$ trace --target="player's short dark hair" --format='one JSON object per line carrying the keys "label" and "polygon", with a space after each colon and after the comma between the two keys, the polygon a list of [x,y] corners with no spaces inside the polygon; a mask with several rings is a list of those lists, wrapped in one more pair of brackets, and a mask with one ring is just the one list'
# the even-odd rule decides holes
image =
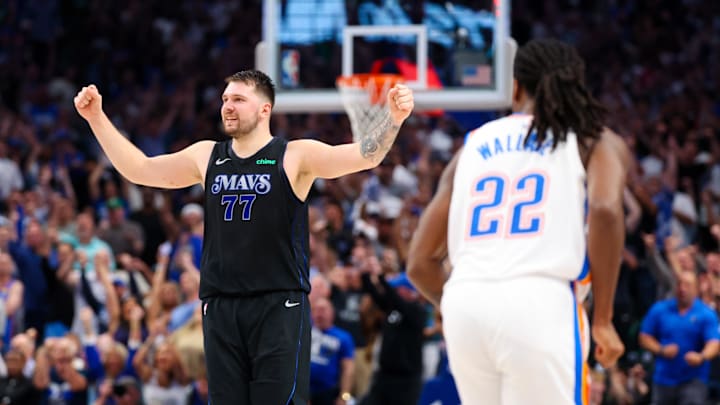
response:
{"label": "player's short dark hair", "polygon": [[585,63],[575,48],[557,40],[547,39],[531,40],[518,50],[514,64],[514,77],[534,100],[533,121],[528,131],[527,142],[533,132],[537,134],[535,140],[539,147],[545,140],[549,129],[553,135],[553,149],[560,142],[564,142],[569,131],[573,130],[581,141],[584,137],[598,139],[603,129],[603,122],[607,109],[590,93],[585,84]]}
{"label": "player's short dark hair", "polygon": [[229,84],[231,82],[241,82],[247,85],[253,85],[256,91],[268,98],[268,99],[274,107],[275,99],[275,86],[271,78],[261,71],[255,70],[243,70],[232,75],[226,78],[225,82]]}

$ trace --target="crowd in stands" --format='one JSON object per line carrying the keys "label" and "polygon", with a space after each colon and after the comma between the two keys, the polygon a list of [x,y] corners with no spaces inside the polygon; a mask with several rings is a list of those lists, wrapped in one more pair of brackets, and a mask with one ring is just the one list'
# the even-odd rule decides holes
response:
{"label": "crowd in stands", "polygon": [[[200,139],[223,139],[218,117],[224,76],[254,66],[254,47],[261,37],[260,0],[107,1],[7,0],[0,2],[0,338],[0,402],[7,404],[207,404],[198,282],[203,235],[203,189],[159,190],[131,185],[113,169],[71,101],[80,87],[93,82],[102,91],[105,111],[124,134],[150,156],[176,151]],[[617,367],[607,370],[592,365],[591,404],[647,404],[655,387],[668,398],[708,394],[720,404],[720,360],[714,354],[720,301],[720,3],[712,0],[556,1],[513,0],[512,34],[520,42],[550,36],[575,44],[587,62],[587,81],[609,110],[607,124],[625,139],[635,158],[625,193],[627,239],[615,307],[615,323],[628,350]],[[441,316],[421,298],[403,275],[410,238],[448,160],[462,144],[466,130],[451,116],[416,114],[406,122],[392,151],[378,168],[336,180],[317,181],[309,197],[313,332],[311,386],[314,405],[347,403],[380,404],[459,404],[443,348]],[[315,138],[334,144],[350,141],[352,135],[345,115],[274,114],[272,134],[290,139]],[[683,322],[686,310],[695,320]]]}

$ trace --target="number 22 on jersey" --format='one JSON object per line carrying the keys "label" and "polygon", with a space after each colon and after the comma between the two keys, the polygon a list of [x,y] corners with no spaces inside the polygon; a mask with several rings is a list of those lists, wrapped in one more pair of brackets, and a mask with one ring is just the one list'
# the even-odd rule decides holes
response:
{"label": "number 22 on jersey", "polygon": [[543,206],[547,196],[549,180],[547,175],[541,172],[536,171],[527,173],[512,179],[503,174],[497,173],[486,174],[473,181],[470,209],[468,239],[487,238],[497,237],[501,238],[526,237],[536,236],[542,233],[544,225],[544,215]]}

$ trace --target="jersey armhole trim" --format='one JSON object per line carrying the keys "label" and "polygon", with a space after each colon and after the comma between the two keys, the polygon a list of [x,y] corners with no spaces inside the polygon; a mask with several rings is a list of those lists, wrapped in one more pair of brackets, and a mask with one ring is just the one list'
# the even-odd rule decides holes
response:
{"label": "jersey armhole trim", "polygon": [[293,188],[284,166],[284,157],[287,150],[287,141],[284,140],[284,147],[282,152],[278,158],[278,165],[277,165],[279,173],[288,191],[296,201],[298,203],[302,205],[306,203],[306,201],[297,196]]}
{"label": "jersey armhole trim", "polygon": [[203,184],[204,190],[208,190],[208,184],[209,178],[208,174],[210,170],[213,161],[217,154],[219,146],[225,142],[222,142],[216,141],[214,145],[206,165],[204,176],[204,180]]}
{"label": "jersey armhole trim", "polygon": [[[582,174],[583,179],[587,180],[587,170],[581,156],[581,146],[577,134],[573,132],[572,134],[572,138],[575,145],[575,150],[572,154],[574,155],[574,159],[575,163]],[[589,155],[588,156],[588,163],[589,161]],[[589,153],[591,150],[589,148]]]}

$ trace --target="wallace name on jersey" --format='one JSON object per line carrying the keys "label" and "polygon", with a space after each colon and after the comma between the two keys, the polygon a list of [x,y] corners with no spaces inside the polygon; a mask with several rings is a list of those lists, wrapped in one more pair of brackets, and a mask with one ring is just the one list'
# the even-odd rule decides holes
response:
{"label": "wallace name on jersey", "polygon": [[507,135],[504,137],[497,137],[492,141],[486,141],[479,144],[476,148],[477,151],[484,160],[486,160],[500,154],[511,152],[528,152],[537,153],[543,156],[552,148],[553,140],[550,135],[541,145],[537,145],[536,136],[534,132],[528,137],[527,136],[527,129],[523,128],[523,131],[512,135]]}
{"label": "wallace name on jersey", "polygon": [[271,174],[234,174],[230,175],[226,174],[218,174],[215,177],[210,191],[214,194],[218,194],[222,191],[253,191],[258,194],[267,194],[271,189]]}

